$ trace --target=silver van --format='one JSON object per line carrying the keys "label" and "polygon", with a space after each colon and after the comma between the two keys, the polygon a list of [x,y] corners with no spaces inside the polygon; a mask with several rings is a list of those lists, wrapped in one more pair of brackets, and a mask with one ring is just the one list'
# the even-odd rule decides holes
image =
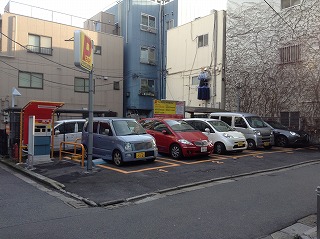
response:
{"label": "silver van", "polygon": [[216,112],[214,113],[210,113],[209,118],[221,120],[228,124],[236,130],[243,133],[245,136],[248,144],[247,149],[255,149],[258,147],[263,147],[267,149],[271,149],[274,144],[274,137],[272,129],[266,125],[260,116],[254,114],[246,113],[221,112]]}
{"label": "silver van", "polygon": [[[107,161],[113,161],[117,166],[121,166],[124,162],[144,160],[152,163],[157,158],[158,151],[154,137],[146,133],[145,129],[135,119],[129,118],[115,118],[97,117],[93,119],[93,139],[92,156],[96,158],[101,158]],[[89,136],[88,129],[88,120],[85,124],[82,134],[82,142],[87,153]]]}
{"label": "silver van", "polygon": [[[55,151],[59,150],[61,141],[70,142],[74,142],[78,139],[81,139],[83,127],[85,123],[86,119],[69,119],[67,120],[59,120],[54,122],[54,134],[53,138],[54,144],[54,151]],[[74,146],[66,144],[62,148],[66,150],[70,149],[73,149]]]}

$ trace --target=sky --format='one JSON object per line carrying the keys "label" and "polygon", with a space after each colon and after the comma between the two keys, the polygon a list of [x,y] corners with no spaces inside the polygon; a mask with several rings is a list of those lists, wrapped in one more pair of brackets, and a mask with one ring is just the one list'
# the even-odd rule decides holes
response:
{"label": "sky", "polygon": [[[60,12],[65,13],[76,16],[80,16],[87,19],[93,16],[99,12],[104,10],[117,0],[12,0],[12,2],[17,2],[38,7]],[[211,0],[217,3],[217,10],[222,9],[225,5],[226,0]],[[3,13],[4,8],[9,0],[0,0],[0,14]],[[196,2],[198,0],[191,0]],[[186,2],[190,1],[190,0],[186,0]],[[14,4],[17,5],[19,4]]]}

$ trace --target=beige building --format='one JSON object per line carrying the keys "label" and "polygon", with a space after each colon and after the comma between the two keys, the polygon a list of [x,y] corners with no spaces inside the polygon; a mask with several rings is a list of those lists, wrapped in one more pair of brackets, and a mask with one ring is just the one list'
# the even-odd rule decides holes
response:
{"label": "beige building", "polygon": [[74,65],[74,53],[73,49],[74,45],[73,38],[75,30],[81,30],[94,41],[94,72],[93,76],[94,84],[94,110],[109,111],[117,112],[117,116],[122,116],[123,112],[123,38],[119,36],[98,31],[93,31],[81,29],[72,26],[6,12],[1,16],[0,29],[2,33],[1,39],[0,66],[1,64],[0,79],[0,106],[1,118],[0,129],[4,127],[5,118],[2,110],[12,107],[12,91],[14,87],[21,95],[14,98],[15,108],[23,108],[28,102],[32,100],[64,102],[63,109],[81,110],[88,108],[88,90],[89,74],[82,71]]}
{"label": "beige building", "polygon": [[[166,99],[170,100],[185,101],[186,108],[186,112],[193,113],[199,113],[212,112],[213,108],[218,109],[225,109],[225,84],[224,80],[225,58],[225,30],[226,16],[225,11],[212,11],[211,15],[196,19],[191,22],[175,28],[168,30],[167,45],[167,68],[166,91]],[[200,81],[198,77],[203,70],[206,70],[208,76],[207,85],[209,89],[210,95],[207,99],[203,100],[198,98],[198,93]]]}

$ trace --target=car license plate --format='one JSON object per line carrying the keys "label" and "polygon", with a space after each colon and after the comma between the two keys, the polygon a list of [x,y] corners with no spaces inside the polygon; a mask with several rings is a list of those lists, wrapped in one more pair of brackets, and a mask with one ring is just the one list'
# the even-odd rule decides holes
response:
{"label": "car license plate", "polygon": [[238,147],[243,147],[244,146],[244,142],[238,142]]}
{"label": "car license plate", "polygon": [[269,146],[270,144],[270,142],[264,142],[264,146]]}
{"label": "car license plate", "polygon": [[207,147],[201,147],[201,152],[207,152]]}
{"label": "car license plate", "polygon": [[136,153],[136,158],[144,158],[145,156],[145,152],[138,152],[140,153]]}

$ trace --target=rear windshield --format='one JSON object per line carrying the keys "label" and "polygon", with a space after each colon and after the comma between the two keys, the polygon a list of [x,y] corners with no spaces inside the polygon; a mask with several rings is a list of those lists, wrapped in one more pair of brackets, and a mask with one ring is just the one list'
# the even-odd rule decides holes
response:
{"label": "rear windshield", "polygon": [[134,135],[146,134],[146,132],[145,130],[137,121],[133,120],[127,120],[123,119],[125,120],[120,120],[112,121],[113,126],[115,130],[115,132],[117,136]]}
{"label": "rear windshield", "polygon": [[267,126],[261,118],[257,116],[252,116],[250,117],[245,117],[251,127],[256,128],[262,128],[267,127]]}

